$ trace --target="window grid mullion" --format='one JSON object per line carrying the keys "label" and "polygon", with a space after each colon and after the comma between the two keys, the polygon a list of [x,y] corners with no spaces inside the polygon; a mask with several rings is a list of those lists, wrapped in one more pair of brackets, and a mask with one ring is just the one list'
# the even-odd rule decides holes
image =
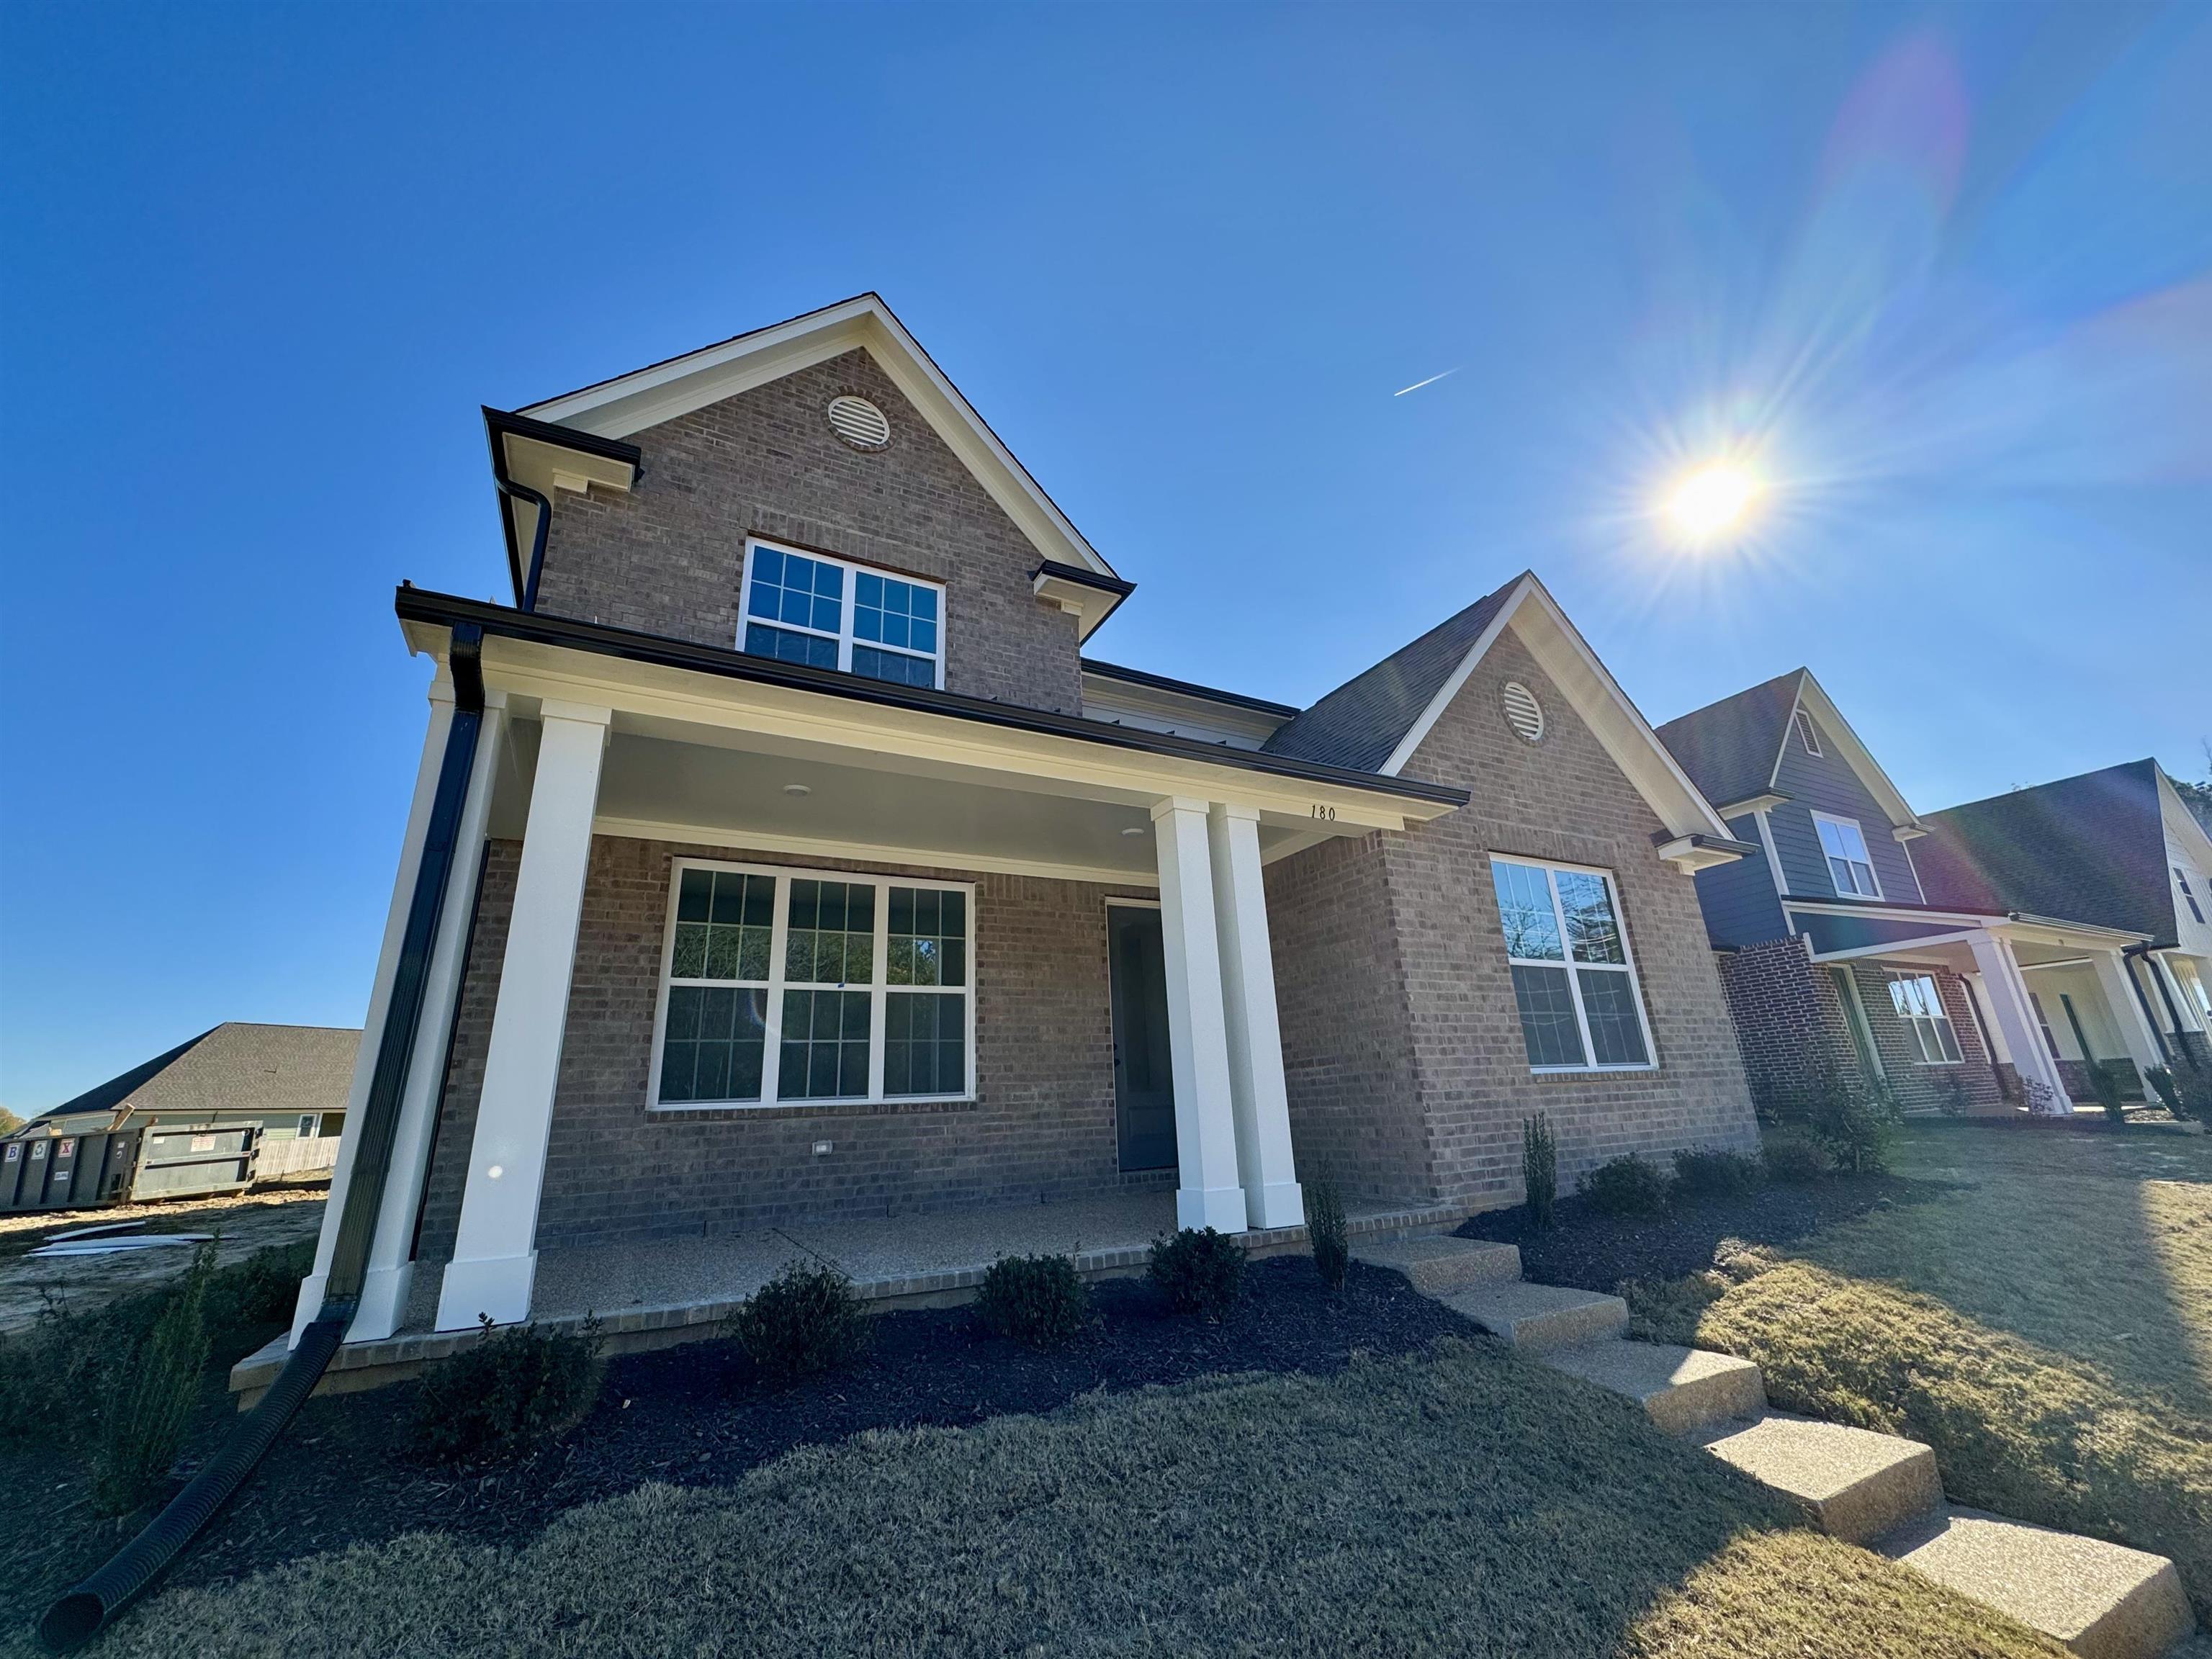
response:
{"label": "window grid mullion", "polygon": [[885,1036],[889,990],[887,949],[890,882],[876,883],[872,949],[873,953],[870,1005],[871,1014],[867,1096],[871,1101],[884,1100]]}
{"label": "window grid mullion", "polygon": [[1569,988],[1583,1046],[1583,1060],[1585,1066],[1595,1069],[1598,1063],[1583,998],[1577,963],[1557,886],[1557,871],[1546,866],[1543,872],[1554,913]]}
{"label": "window grid mullion", "polygon": [[773,907],[768,981],[767,1004],[764,1015],[762,1101],[766,1104],[780,1099],[781,1030],[782,1020],[787,925],[787,888],[790,878],[780,875],[770,878]]}

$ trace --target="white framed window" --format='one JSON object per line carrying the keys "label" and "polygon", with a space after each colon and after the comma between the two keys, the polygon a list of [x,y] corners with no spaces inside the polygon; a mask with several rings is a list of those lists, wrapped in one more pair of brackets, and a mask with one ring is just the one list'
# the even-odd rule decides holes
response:
{"label": "white framed window", "polygon": [[303,1114],[299,1116],[296,1130],[296,1136],[301,1139],[319,1138],[321,1132],[321,1119],[319,1114]]}
{"label": "white framed window", "polygon": [[1613,880],[1606,872],[1492,854],[1491,861],[1503,933],[1529,1064],[1535,1072],[1655,1069],[1650,1036]]}
{"label": "white framed window", "polygon": [[1880,899],[1881,895],[1862,830],[1856,820],[1837,817],[1815,811],[1812,815],[1836,894],[1840,897],[1860,896]]}
{"label": "white framed window", "polygon": [[941,585],[892,574],[822,555],[749,538],[746,546],[738,647],[748,653],[852,673],[863,678],[927,689],[942,689],[944,658],[944,592]]}
{"label": "white framed window", "polygon": [[2180,893],[2192,915],[2199,924],[2204,923],[2206,919],[2183,866],[2172,866]]}
{"label": "white framed window", "polygon": [[973,997],[974,885],[967,884],[678,859],[673,863],[648,1100],[655,1109],[778,1105],[805,1102],[965,1099],[975,1075]]}
{"label": "white framed window", "polygon": [[1808,713],[1801,706],[1793,712],[1793,723],[1805,752],[1814,757],[1820,757],[1824,753],[1819,740],[1817,732]]}
{"label": "white framed window", "polygon": [[1894,1010],[1911,1034],[1917,1053],[1918,1063],[1928,1065],[1958,1064],[1963,1062],[1963,1055],[1937,986],[1932,975],[1891,970],[1888,975],[1889,989]]}

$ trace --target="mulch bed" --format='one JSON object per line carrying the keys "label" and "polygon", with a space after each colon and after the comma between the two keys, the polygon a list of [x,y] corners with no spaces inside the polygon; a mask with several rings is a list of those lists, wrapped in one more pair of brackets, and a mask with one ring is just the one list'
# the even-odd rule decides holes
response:
{"label": "mulch bed", "polygon": [[172,1583],[206,1583],[258,1571],[300,1556],[425,1528],[507,1541],[532,1534],[559,1511],[657,1480],[692,1486],[728,1484],[783,1452],[878,1428],[969,1425],[1000,1413],[1048,1412],[1095,1389],[1129,1389],[1224,1372],[1334,1372],[1358,1350],[1382,1356],[1420,1350],[1443,1334],[1474,1335],[1472,1326],[1390,1273],[1355,1265],[1342,1300],[1328,1297],[1307,1258],[1288,1256],[1251,1264],[1243,1303],[1220,1325],[1173,1316],[1145,1281],[1114,1280],[1094,1285],[1095,1330],[1068,1349],[1040,1352],[988,1334],[967,1307],[880,1316],[866,1357],[845,1371],[780,1388],[763,1380],[734,1343],[715,1341],[611,1359],[601,1400],[578,1429],[553,1448],[492,1472],[457,1475],[423,1467],[408,1455],[406,1430],[416,1389],[411,1385],[311,1401],[246,1489],[175,1570]]}
{"label": "mulch bed", "polygon": [[1541,1233],[1529,1229],[1525,1205],[1481,1213],[1461,1226],[1457,1236],[1516,1244],[1521,1249],[1524,1277],[1534,1282],[1612,1292],[1624,1279],[1675,1279],[1711,1267],[1717,1247],[1728,1238],[1750,1244],[1783,1245],[1875,1208],[1932,1201],[1948,1190],[1944,1183],[1893,1176],[1843,1176],[1802,1185],[1771,1183],[1745,1197],[1682,1199],[1661,1217],[1617,1217],[1596,1211],[1580,1198],[1562,1198],[1555,1206],[1553,1227]]}

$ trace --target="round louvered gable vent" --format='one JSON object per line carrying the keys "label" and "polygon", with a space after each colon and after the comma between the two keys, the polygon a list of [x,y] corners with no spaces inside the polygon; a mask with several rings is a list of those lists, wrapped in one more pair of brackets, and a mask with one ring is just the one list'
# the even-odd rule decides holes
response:
{"label": "round louvered gable vent", "polygon": [[1533,692],[1519,682],[1508,682],[1502,690],[1502,704],[1506,719],[1516,735],[1532,745],[1540,743],[1544,736],[1545,722],[1542,707]]}
{"label": "round louvered gable vent", "polygon": [[890,428],[886,416],[877,405],[865,398],[851,395],[841,395],[830,400],[826,412],[830,424],[840,438],[857,449],[875,450],[885,447],[890,440]]}

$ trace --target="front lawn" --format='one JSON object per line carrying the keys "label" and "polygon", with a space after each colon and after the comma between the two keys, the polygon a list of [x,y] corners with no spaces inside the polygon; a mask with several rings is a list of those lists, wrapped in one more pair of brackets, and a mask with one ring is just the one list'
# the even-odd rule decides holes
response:
{"label": "front lawn", "polygon": [[169,1590],[125,1619],[106,1650],[118,1655],[440,1654],[1062,1655],[1323,1654],[1576,1656],[1826,1656],[1832,1659],[2058,1659],[2060,1650],[1878,1558],[1795,1528],[1785,1506],[1705,1454],[1660,1436],[1626,1402],[1545,1371],[1492,1345],[1449,1340],[1430,1353],[1358,1361],[1334,1373],[1218,1378],[1085,1399],[1048,1415],[1002,1415],[972,1427],[881,1431],[792,1453],[724,1486],[682,1489],[659,1483],[568,1511],[529,1540],[501,1545],[435,1531],[313,1556],[234,1583]]}
{"label": "front lawn", "polygon": [[2212,1615],[2212,1139],[1961,1122],[1914,1127],[1901,1139],[1896,1172],[1933,1200],[1892,1204],[1785,1244],[1723,1249],[1718,1271],[1683,1281],[1629,1287],[1642,1333],[1741,1354],[1760,1364],[1776,1406],[1920,1438],[1934,1447],[1953,1500],[2160,1553],[2174,1558],[2201,1619]]}

